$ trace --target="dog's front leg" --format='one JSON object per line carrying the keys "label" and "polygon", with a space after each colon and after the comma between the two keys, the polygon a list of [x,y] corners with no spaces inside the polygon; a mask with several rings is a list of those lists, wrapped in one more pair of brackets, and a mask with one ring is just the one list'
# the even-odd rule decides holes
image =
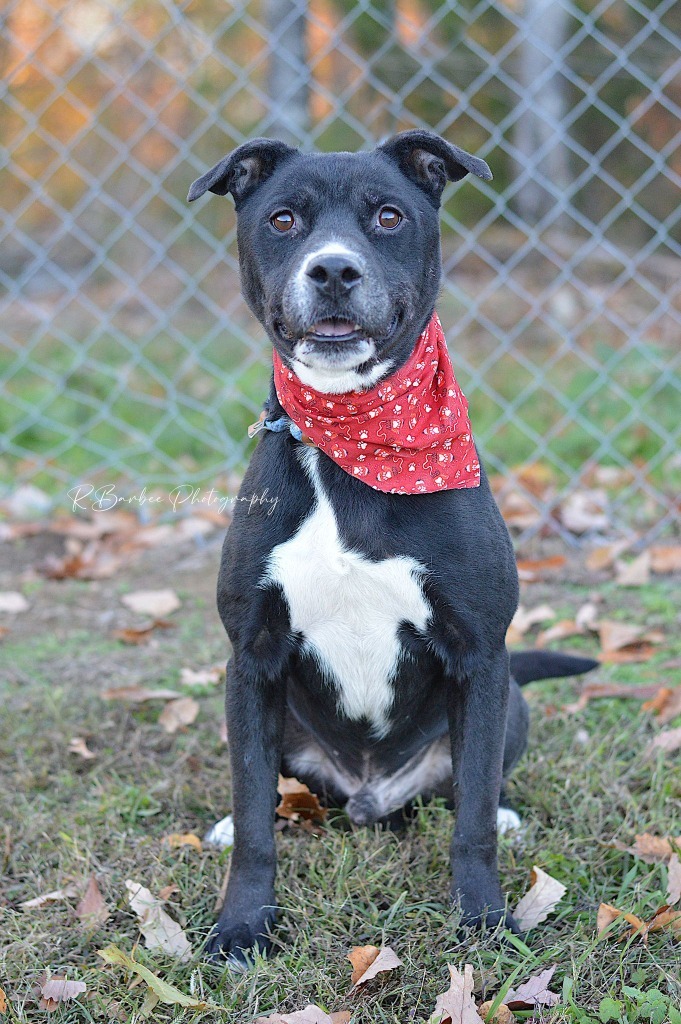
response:
{"label": "dog's front leg", "polygon": [[247,672],[234,657],[227,668],[226,715],[232,777],[232,797],[234,824],[234,843],[225,900],[218,920],[208,941],[206,952],[213,957],[227,955],[243,963],[245,959],[244,951],[255,948],[265,951],[272,945],[267,933],[275,918],[274,882],[276,866],[274,827],[278,775],[280,767],[286,700],[286,679],[264,678],[253,670]]}
{"label": "dog's front leg", "polygon": [[517,932],[518,928],[511,915],[505,911],[505,900],[499,883],[497,853],[497,814],[501,786],[509,684],[508,655],[504,647],[497,655],[480,660],[468,678],[451,686],[449,690],[448,713],[455,785],[456,819],[451,847],[452,896],[460,900],[464,924],[479,925],[484,917],[491,927],[504,918],[506,926]]}

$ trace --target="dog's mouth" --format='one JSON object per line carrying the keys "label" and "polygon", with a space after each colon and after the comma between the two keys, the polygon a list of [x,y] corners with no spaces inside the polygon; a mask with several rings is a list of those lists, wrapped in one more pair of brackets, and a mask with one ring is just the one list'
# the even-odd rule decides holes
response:
{"label": "dog's mouth", "polygon": [[304,338],[316,341],[354,341],[367,336],[367,332],[363,331],[359,323],[334,317],[317,321],[305,331]]}

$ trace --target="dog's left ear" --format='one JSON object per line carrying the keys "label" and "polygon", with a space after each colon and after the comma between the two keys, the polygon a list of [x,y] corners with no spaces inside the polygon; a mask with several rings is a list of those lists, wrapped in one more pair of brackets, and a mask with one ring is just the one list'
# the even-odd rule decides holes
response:
{"label": "dog's left ear", "polygon": [[277,166],[297,154],[297,150],[278,140],[273,140],[260,138],[248,142],[239,147],[220,161],[205,174],[192,183],[187,198],[190,203],[199,198],[207,191],[220,195],[232,194],[236,204],[264,180],[271,175]]}
{"label": "dog's left ear", "polygon": [[470,172],[485,180],[492,180],[492,174],[486,162],[452,144],[433,132],[418,129],[403,132],[394,136],[377,149],[397,163],[404,174],[427,193],[435,205],[439,206],[441,196],[447,180],[458,181]]}

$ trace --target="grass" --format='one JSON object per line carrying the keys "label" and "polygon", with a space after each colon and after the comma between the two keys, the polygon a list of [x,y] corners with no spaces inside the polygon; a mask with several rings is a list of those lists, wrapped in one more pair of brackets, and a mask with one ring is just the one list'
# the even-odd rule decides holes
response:
{"label": "grass", "polygon": [[[269,370],[236,335],[223,334],[207,343],[189,333],[184,340],[162,332],[136,343],[110,335],[82,341],[85,350],[47,336],[25,366],[13,370],[14,356],[0,349],[0,377],[9,373],[4,406],[0,406],[0,432],[28,454],[26,459],[7,454],[0,462],[0,483],[10,483],[15,475],[30,473],[32,481],[52,493],[65,480],[87,479],[107,467],[108,477],[159,482],[175,481],[179,472],[204,484],[225,468],[243,468],[248,447],[246,429],[255,418],[268,389]],[[657,462],[665,434],[673,437],[679,426],[675,417],[679,384],[674,378],[661,379],[661,369],[669,357],[651,343],[630,352],[604,342],[595,345],[588,366],[576,350],[562,350],[547,339],[519,341],[512,351],[498,354],[481,340],[450,338],[457,372],[469,398],[474,431],[483,451],[493,451],[506,467],[541,458],[563,466],[576,473],[596,452],[598,463],[653,465],[652,483],[670,490],[681,483],[681,472],[668,458]],[[463,308],[445,294],[440,308],[445,322],[456,322]],[[540,379],[544,372],[560,398],[553,396]],[[478,387],[475,374],[484,366],[485,388]],[[640,413],[658,426],[651,430]],[[604,434],[610,450],[599,447]],[[632,409],[640,410],[630,422]]]}
{"label": "grass", "polygon": [[[554,1022],[596,1020],[604,997],[620,1000],[625,1021],[637,1014],[634,992],[658,991],[679,1002],[678,947],[667,934],[651,935],[649,944],[596,939],[594,916],[601,900],[644,915],[664,902],[666,871],[612,848],[613,837],[627,841],[641,831],[678,835],[681,776],[678,761],[647,762],[640,755],[656,729],[635,701],[597,701],[572,718],[546,712],[575,697],[571,680],[537,684],[528,690],[534,716],[530,749],[513,777],[509,793],[527,825],[522,837],[501,839],[501,878],[512,906],[526,889],[531,866],[538,863],[568,887],[556,914],[522,941],[491,934],[456,936],[457,912],[448,904],[450,814],[439,805],[424,806],[405,835],[350,828],[341,814],[319,837],[289,830],[278,834],[280,919],[275,955],[241,976],[202,964],[199,950],[214,918],[214,905],[230,859],[227,851],[170,850],[161,837],[176,831],[202,832],[230,809],[226,750],[219,737],[222,697],[215,689],[200,690],[200,718],[184,732],[170,737],[158,727],[159,704],[134,707],[100,699],[104,687],[132,683],[178,687],[180,666],[200,667],[224,659],[226,643],[212,603],[216,548],[187,567],[152,552],[133,570],[101,583],[48,582],[30,587],[31,613],[17,618],[3,644],[3,727],[0,739],[0,823],[5,836],[0,909],[0,984],[9,997],[8,1022],[40,1020],[33,986],[45,968],[87,982],[89,994],[53,1015],[55,1022],[138,1021],[145,987],[131,987],[123,970],[105,966],[95,952],[112,942],[183,991],[202,994],[221,1009],[196,1014],[158,1004],[153,1019],[246,1022],[261,1014],[294,1011],[312,1001],[330,1010],[352,1007],[354,1024],[425,1022],[448,982],[446,963],[474,965],[476,994],[491,999],[514,972],[518,983],[549,964],[558,963],[553,989],[562,995],[559,1007],[542,1015]],[[670,684],[681,682],[681,672],[663,666],[681,653],[677,627],[676,581],[660,580],[633,592],[604,583],[605,615],[665,629],[668,644],[646,665],[602,667],[599,678]],[[168,908],[186,929],[197,956],[184,965],[144,949],[123,885],[129,877],[157,892],[167,884],[179,887]],[[108,636],[126,614],[117,601],[122,592],[140,586],[175,585],[183,601],[175,629],[159,632],[155,647],[124,647]],[[113,914],[104,926],[88,932],[73,914],[77,898],[33,911],[21,911],[19,902],[75,881],[80,887],[94,872]],[[349,947],[368,943],[393,945],[404,967],[349,999]],[[559,616],[573,614],[594,586],[587,578],[583,583],[540,584],[525,590],[526,605],[550,600]],[[87,763],[67,753],[68,740],[83,735],[97,756]],[[580,639],[569,647],[593,652],[595,643]]]}

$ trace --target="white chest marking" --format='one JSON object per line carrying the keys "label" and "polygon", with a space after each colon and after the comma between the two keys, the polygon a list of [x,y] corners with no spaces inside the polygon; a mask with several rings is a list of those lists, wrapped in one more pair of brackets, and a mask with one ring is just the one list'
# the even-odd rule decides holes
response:
{"label": "white chest marking", "polygon": [[389,727],[387,718],[394,696],[391,684],[402,654],[397,628],[406,621],[423,632],[431,616],[431,609],[423,594],[421,579],[425,570],[415,559],[405,556],[396,556],[376,562],[346,548],[341,541],[332,507],[321,486],[316,466],[318,452],[309,448],[300,453],[315,493],[315,505],[293,537],[272,549],[263,583],[279,583],[288,605],[292,629],[303,635],[306,649],[317,659],[321,671],[337,686],[340,709],[351,719],[367,718],[377,736],[385,735]]}

